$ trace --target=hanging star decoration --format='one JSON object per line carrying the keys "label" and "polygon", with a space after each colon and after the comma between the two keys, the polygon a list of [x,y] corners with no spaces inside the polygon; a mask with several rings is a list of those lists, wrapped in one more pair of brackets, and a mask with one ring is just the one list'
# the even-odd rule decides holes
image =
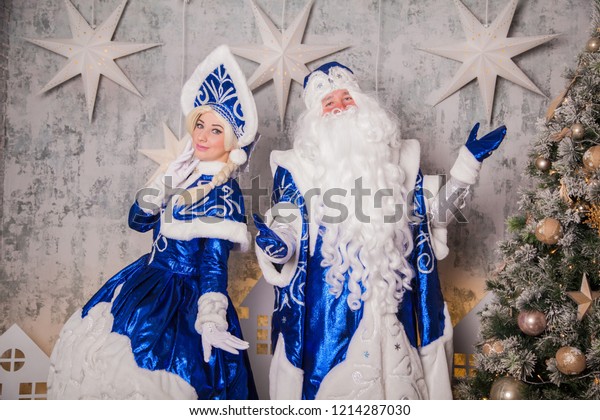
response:
{"label": "hanging star decoration", "polygon": [[253,90],[273,79],[281,123],[284,118],[292,79],[303,85],[304,77],[310,72],[306,64],[348,47],[347,45],[312,45],[302,44],[302,40],[311,8],[315,0],[310,0],[288,29],[282,32],[274,24],[258,6],[254,0],[252,0],[251,5],[264,45],[247,45],[230,47],[231,51],[235,54],[261,64],[248,80],[249,88]]}
{"label": "hanging star decoration", "polygon": [[139,152],[143,154],[155,162],[159,164],[159,168],[155,171],[148,181],[150,181],[160,174],[164,173],[167,169],[169,164],[177,158],[182,153],[186,143],[190,136],[186,134],[180,141],[172,132],[165,123],[163,123],[164,149],[140,149]]}
{"label": "hanging star decoration", "polygon": [[146,44],[111,41],[127,1],[123,1],[104,23],[93,29],[69,0],[64,0],[69,16],[69,23],[73,39],[26,39],[27,41],[68,58],[66,65],[45,85],[39,93],[43,93],[81,74],[84,85],[84,90],[89,119],[91,123],[99,82],[101,74],[137,95],[142,96],[114,61],[118,58],[161,45],[162,44]]}
{"label": "hanging star decoration", "polygon": [[577,319],[581,321],[591,306],[594,300],[600,297],[600,291],[591,291],[589,282],[587,278],[587,274],[584,274],[581,282],[580,291],[568,292],[567,293],[571,299],[575,301],[578,305],[578,312]]}
{"label": "hanging star decoration", "polygon": [[484,101],[487,119],[489,123],[491,119],[497,77],[500,76],[536,93],[545,96],[512,60],[513,57],[549,41],[559,34],[525,37],[507,37],[517,4],[519,0],[511,0],[491,25],[486,28],[464,5],[460,0],[453,0],[459,11],[462,26],[466,36],[466,41],[441,47],[419,49],[433,54],[452,59],[463,63],[454,77],[435,102],[434,106],[438,104],[476,78]]}

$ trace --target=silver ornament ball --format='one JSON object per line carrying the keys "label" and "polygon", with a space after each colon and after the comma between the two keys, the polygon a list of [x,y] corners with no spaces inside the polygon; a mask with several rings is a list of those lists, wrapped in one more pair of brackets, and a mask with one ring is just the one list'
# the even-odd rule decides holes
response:
{"label": "silver ornament ball", "polygon": [[535,164],[536,168],[544,172],[548,171],[551,167],[551,161],[548,159],[542,156],[541,156],[536,159]]}
{"label": "silver ornament ball", "polygon": [[586,46],[586,50],[589,52],[597,52],[600,48],[600,38],[595,37],[591,37],[587,42]]}
{"label": "silver ornament ball", "polygon": [[585,128],[583,124],[579,123],[576,123],[571,126],[570,131],[571,129],[571,138],[574,140],[580,140],[584,138],[585,134]]}
{"label": "silver ornament ball", "polygon": [[527,311],[523,311],[519,313],[518,320],[518,325],[522,332],[530,336],[538,336],[545,330],[547,325],[547,321],[545,316],[542,312],[535,310],[531,310]]}
{"label": "silver ornament ball", "polygon": [[520,400],[524,398],[525,384],[522,382],[512,377],[503,377],[495,380],[492,386],[490,393],[490,399],[495,400]]}

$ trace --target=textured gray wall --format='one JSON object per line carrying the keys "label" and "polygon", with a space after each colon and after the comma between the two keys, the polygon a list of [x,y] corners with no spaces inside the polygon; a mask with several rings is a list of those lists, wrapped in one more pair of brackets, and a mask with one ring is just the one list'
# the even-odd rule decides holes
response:
{"label": "textured gray wall", "polygon": [[[3,177],[0,270],[0,333],[17,321],[42,349],[49,353],[67,316],[80,307],[109,276],[150,249],[150,237],[127,230],[126,215],[135,192],[155,169],[155,164],[138,152],[138,148],[162,148],[162,122],[178,132],[182,52],[185,56],[185,76],[218,44],[261,43],[248,1],[190,1],[185,23],[186,46],[182,51],[182,0],[129,1],[113,40],[164,44],[116,61],[143,95],[141,99],[106,78],[100,82],[93,122],[89,123],[79,76],[43,95],[36,94],[65,63],[63,57],[26,42],[23,38],[70,38],[67,11],[60,0],[11,0],[0,5],[0,78],[0,104],[6,137],[0,167]],[[310,69],[333,58],[353,68],[364,89],[374,91],[378,38],[380,42],[378,89],[380,101],[400,118],[404,137],[421,139],[424,173],[447,173],[474,122],[483,121],[482,130],[489,130],[477,84],[472,83],[436,107],[430,106],[430,98],[450,81],[460,64],[414,49],[464,39],[456,8],[450,0],[316,0],[304,38],[304,43],[349,43],[353,47],[309,65]],[[453,307],[454,323],[482,297],[484,276],[496,263],[495,245],[505,234],[504,219],[516,210],[517,187],[528,181],[521,176],[527,160],[524,151],[535,135],[534,121],[544,114],[549,100],[504,80],[498,79],[493,119],[508,126],[509,135],[504,145],[485,164],[466,213],[470,223],[451,227],[449,240],[452,251],[441,267],[445,291]],[[560,33],[561,37],[514,59],[523,71],[550,97],[557,95],[566,83],[561,77],[565,68],[572,65],[587,39],[591,7],[590,0],[521,0],[509,35],[526,36]],[[254,155],[250,173],[243,176],[242,185],[249,185],[251,176],[261,175],[263,185],[269,185],[268,155],[271,150],[290,148],[290,126],[303,107],[299,84],[293,84],[284,125],[280,124],[271,83],[255,92],[263,137]],[[232,283],[246,294],[258,277],[252,253],[232,261]],[[257,0],[259,4],[278,26],[283,12],[288,25],[305,5],[303,0],[277,0]],[[121,0],[95,0],[96,24],[104,21]],[[465,5],[483,21],[485,14],[485,0],[464,0]],[[93,0],[73,0],[74,4],[90,22]],[[508,0],[489,0],[489,18],[493,19]],[[257,65],[241,58],[242,68],[249,77]],[[8,27],[8,58],[3,54]]]}

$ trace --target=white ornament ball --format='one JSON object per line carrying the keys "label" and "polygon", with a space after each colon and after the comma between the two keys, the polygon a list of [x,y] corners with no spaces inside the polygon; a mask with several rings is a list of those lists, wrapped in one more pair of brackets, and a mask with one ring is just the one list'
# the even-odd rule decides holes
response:
{"label": "white ornament ball", "polygon": [[241,149],[235,149],[230,152],[229,156],[229,160],[235,164],[235,165],[240,166],[247,162],[247,155],[245,151]]}

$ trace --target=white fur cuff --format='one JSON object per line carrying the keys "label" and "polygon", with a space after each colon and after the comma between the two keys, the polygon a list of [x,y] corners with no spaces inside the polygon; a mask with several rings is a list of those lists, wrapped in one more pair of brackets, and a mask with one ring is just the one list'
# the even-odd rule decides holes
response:
{"label": "white fur cuff", "polygon": [[272,220],[272,214],[279,214],[290,218],[290,229],[295,235],[296,242],[293,248],[289,247],[288,249],[294,249],[294,253],[283,266],[280,272],[276,270],[270,258],[259,247],[255,245],[257,258],[261,270],[266,281],[270,284],[280,287],[285,287],[289,285],[296,271],[298,265],[299,257],[302,227],[302,219],[300,211],[296,208],[292,210],[288,208],[290,203],[286,203],[288,207],[285,215],[279,207],[286,207],[277,205],[267,212],[266,217],[268,225]]}
{"label": "white fur cuff", "polygon": [[201,326],[206,322],[212,322],[216,324],[217,328],[221,331],[227,330],[228,326],[226,318],[226,312],[228,305],[228,300],[224,294],[216,292],[208,292],[201,296],[198,301],[198,312],[195,324],[195,328],[198,333],[201,334]]}
{"label": "white fur cuff", "polygon": [[450,174],[458,180],[467,184],[471,185],[476,182],[481,166],[481,161],[480,163],[464,145],[459,151],[459,154],[450,172]]}

